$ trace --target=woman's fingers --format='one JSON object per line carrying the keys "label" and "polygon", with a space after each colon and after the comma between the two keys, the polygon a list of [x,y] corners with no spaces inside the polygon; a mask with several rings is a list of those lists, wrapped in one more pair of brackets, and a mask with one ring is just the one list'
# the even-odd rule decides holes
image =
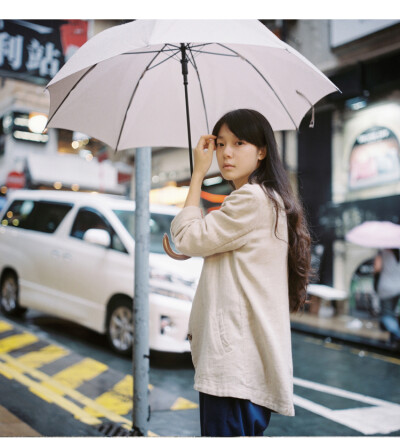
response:
{"label": "woman's fingers", "polygon": [[209,138],[207,147],[204,148],[204,152],[208,151],[209,150],[213,152],[215,149],[215,141],[214,139],[210,139]]}
{"label": "woman's fingers", "polygon": [[200,137],[199,142],[197,146],[198,147],[202,149],[209,145],[210,141],[210,140],[214,142],[214,141],[216,138],[216,136],[211,134],[209,135],[204,135]]}
{"label": "woman's fingers", "polygon": [[194,169],[204,175],[206,174],[212,162],[216,136],[211,134],[209,135],[202,135],[194,151]]}

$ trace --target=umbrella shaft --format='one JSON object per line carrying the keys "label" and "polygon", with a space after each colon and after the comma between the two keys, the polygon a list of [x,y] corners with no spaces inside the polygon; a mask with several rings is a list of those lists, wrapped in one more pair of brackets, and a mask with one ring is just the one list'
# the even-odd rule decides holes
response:
{"label": "umbrella shaft", "polygon": [[188,71],[188,61],[186,53],[186,48],[184,43],[181,43],[181,53],[182,57],[181,61],[182,69],[183,81],[185,93],[186,114],[187,124],[188,141],[189,153],[190,165],[191,175],[192,177],[193,171],[192,149],[191,140],[190,116],[189,111],[188,90],[187,85],[188,87],[188,77],[187,79]]}

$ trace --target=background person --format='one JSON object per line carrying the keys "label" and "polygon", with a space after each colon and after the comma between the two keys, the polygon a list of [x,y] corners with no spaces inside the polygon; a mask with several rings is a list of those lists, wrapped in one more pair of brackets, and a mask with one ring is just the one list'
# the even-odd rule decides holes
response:
{"label": "background person", "polygon": [[390,343],[398,347],[400,346],[400,327],[396,311],[400,297],[400,250],[398,249],[384,249],[379,251],[374,262],[374,270],[377,280],[375,283],[377,293],[380,299],[381,314],[380,321],[381,328],[389,332],[390,336]]}

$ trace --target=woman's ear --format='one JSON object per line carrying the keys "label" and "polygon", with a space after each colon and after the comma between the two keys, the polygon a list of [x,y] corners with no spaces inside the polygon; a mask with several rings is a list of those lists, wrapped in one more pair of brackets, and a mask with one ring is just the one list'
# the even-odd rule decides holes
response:
{"label": "woman's ear", "polygon": [[267,152],[266,147],[261,147],[263,148],[259,148],[258,158],[259,160],[263,160],[266,156]]}

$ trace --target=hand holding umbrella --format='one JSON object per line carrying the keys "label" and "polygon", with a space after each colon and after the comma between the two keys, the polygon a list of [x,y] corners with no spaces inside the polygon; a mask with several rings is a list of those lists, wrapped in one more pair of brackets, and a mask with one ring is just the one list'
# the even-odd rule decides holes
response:
{"label": "hand holding umbrella", "polygon": [[[216,136],[210,134],[201,136],[197,145],[193,151],[194,159],[194,165],[193,176],[197,176],[203,178],[207,173],[211,165],[213,157],[213,154],[216,148],[215,140]],[[163,247],[166,253],[172,258],[178,260],[185,260],[191,257],[181,254],[175,253],[172,249],[169,242],[168,235],[165,233],[163,237]]]}
{"label": "hand holding umbrella", "polygon": [[193,176],[196,172],[204,177],[207,173],[211,165],[213,157],[213,153],[216,148],[215,141],[217,137],[211,134],[201,136],[197,145],[193,152],[194,154],[194,169]]}

